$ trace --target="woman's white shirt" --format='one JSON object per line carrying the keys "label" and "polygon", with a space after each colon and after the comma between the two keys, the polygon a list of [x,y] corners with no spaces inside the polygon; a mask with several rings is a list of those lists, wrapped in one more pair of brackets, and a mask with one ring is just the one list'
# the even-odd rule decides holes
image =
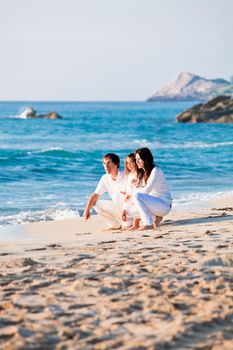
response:
{"label": "woman's white shirt", "polygon": [[163,172],[159,167],[154,167],[152,170],[150,175],[145,186],[139,187],[135,189],[135,192],[146,193],[151,195],[152,196],[161,198],[169,204],[171,204],[172,200],[172,198],[171,194],[168,189],[164,173]]}

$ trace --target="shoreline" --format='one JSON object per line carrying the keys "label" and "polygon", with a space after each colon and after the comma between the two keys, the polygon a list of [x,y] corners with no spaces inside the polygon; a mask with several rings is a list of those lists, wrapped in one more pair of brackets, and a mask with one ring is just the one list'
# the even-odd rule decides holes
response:
{"label": "shoreline", "polygon": [[[77,225],[78,227],[83,226],[84,230],[101,231],[105,224],[98,222],[97,215],[92,215],[92,221],[94,217],[95,218],[91,225],[90,222],[84,223],[82,217],[76,217],[61,219],[45,221],[39,221],[31,223],[25,223],[1,226],[0,227],[0,242],[11,242],[29,240],[35,240],[46,239],[43,233],[41,236],[37,231],[43,231],[48,230],[48,232],[54,231],[61,232],[61,229],[66,232],[66,237],[68,235],[72,235],[75,226]],[[165,219],[175,213],[189,212],[196,211],[208,210],[222,208],[233,207],[233,194],[228,196],[223,196],[213,199],[206,201],[197,202],[193,205],[188,203],[186,204],[176,205]],[[59,236],[62,240],[61,233],[60,232]],[[56,237],[49,235],[52,239]]]}
{"label": "shoreline", "polygon": [[[4,232],[6,236],[12,236],[12,239],[17,238],[13,236],[12,232],[9,232],[13,229],[18,232],[22,231],[21,227],[32,224],[38,222],[61,221],[61,220],[77,218],[82,216],[84,209],[80,207],[74,208],[75,207],[69,208],[69,206],[62,208],[47,208],[43,210],[39,211],[29,211],[27,212],[23,211],[16,213],[12,215],[9,214],[1,217],[0,224],[0,242],[2,236],[4,239]],[[210,207],[210,202],[217,201],[217,202],[222,200],[230,202],[230,206],[232,201],[228,199],[233,197],[233,190],[230,190],[222,192],[206,192],[203,194],[197,192],[197,197],[191,192],[192,196],[187,195],[187,198],[175,198],[173,201],[173,209],[180,211],[187,210],[191,210],[194,208],[206,208]],[[83,207],[86,205],[84,203]]]}

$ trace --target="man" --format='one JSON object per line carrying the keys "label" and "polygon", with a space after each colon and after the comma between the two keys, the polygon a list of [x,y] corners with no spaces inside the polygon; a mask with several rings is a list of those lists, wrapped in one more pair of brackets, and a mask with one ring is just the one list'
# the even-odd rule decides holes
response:
{"label": "man", "polygon": [[[120,159],[116,154],[112,153],[107,153],[103,158],[103,165],[106,173],[101,178],[94,193],[90,197],[84,211],[84,220],[87,221],[91,216],[90,212],[92,207],[94,207],[97,213],[106,219],[109,225],[107,229],[108,230],[120,229],[122,224],[122,220],[121,218],[123,209],[124,199],[122,192],[125,192],[126,188],[126,184],[127,178],[124,172],[119,170]],[[112,200],[99,200],[100,196],[107,192]]]}

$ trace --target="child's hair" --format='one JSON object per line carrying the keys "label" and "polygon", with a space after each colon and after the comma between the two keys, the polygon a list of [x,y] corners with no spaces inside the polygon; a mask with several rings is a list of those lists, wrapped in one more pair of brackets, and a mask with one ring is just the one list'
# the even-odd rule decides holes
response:
{"label": "child's hair", "polygon": [[139,170],[137,165],[136,163],[135,154],[133,153],[131,153],[129,154],[125,157],[124,163],[125,167],[125,172],[127,175],[131,172],[130,171],[127,166],[127,159],[130,158],[134,163],[136,167],[136,171],[138,175],[138,170]]}

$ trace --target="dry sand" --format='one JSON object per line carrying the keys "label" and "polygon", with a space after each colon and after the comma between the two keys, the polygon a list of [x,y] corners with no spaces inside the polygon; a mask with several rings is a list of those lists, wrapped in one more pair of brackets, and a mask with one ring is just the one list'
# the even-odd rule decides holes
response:
{"label": "dry sand", "polygon": [[[99,349],[194,349],[233,350],[233,203],[232,198],[221,203],[213,203],[205,208],[182,210],[174,210],[157,230],[140,232],[118,232],[110,233],[102,232],[103,223],[95,216],[86,225],[80,218],[54,222],[37,223],[17,228],[19,240],[3,241],[0,245],[0,349]],[[6,230],[1,233],[6,236]]]}

